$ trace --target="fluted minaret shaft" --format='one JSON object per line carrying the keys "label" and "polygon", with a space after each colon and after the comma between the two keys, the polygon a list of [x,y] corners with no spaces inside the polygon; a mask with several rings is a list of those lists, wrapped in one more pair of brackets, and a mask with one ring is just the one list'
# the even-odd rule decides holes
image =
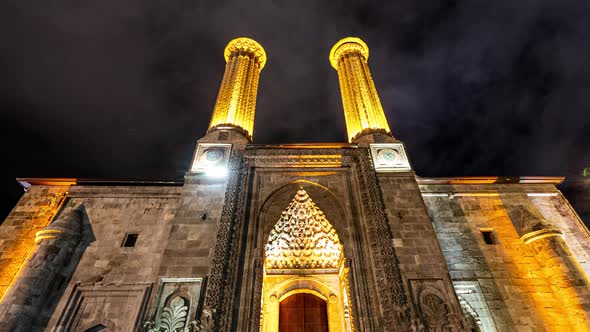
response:
{"label": "fluted minaret shaft", "polygon": [[338,73],[345,118],[349,140],[351,141],[362,134],[372,132],[380,132],[391,133],[374,83],[367,63],[369,52],[367,45],[360,39],[355,37],[349,37],[341,40],[334,45],[330,53],[330,63],[336,69]]}
{"label": "fluted minaret shaft", "polygon": [[55,289],[55,285],[60,279],[64,280],[70,276],[63,275],[66,266],[70,264],[75,250],[82,238],[82,208],[77,208],[67,213],[37,233],[35,240],[37,244],[31,255],[29,260],[20,270],[16,280],[0,303],[0,331],[12,331],[21,332],[37,330],[35,326],[36,321]]}
{"label": "fluted minaret shaft", "polygon": [[266,62],[266,54],[262,46],[252,39],[246,38],[238,38],[229,42],[225,49],[224,55],[226,62],[226,66],[210,125],[209,130],[222,126],[236,127],[242,129],[251,139],[253,131],[255,111],[259,74]]}

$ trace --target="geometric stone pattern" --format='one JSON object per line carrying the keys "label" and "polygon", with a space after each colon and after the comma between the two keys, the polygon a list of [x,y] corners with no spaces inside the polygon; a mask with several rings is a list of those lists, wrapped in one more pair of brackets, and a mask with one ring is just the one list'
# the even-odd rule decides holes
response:
{"label": "geometric stone pattern", "polygon": [[222,172],[226,169],[231,149],[231,144],[221,144],[201,143],[197,145],[197,149],[191,168],[191,172],[208,172],[215,171]]}
{"label": "geometric stone pattern", "polygon": [[411,169],[404,147],[403,143],[392,143],[370,144],[370,149],[375,169],[377,172],[384,171],[410,171]]}
{"label": "geometric stone pattern", "polygon": [[[246,150],[245,161],[247,165],[254,163],[258,156],[277,156],[277,164],[273,165],[267,158],[267,167],[259,169],[250,169],[242,188],[256,187],[252,197],[240,205],[256,214],[248,216],[248,229],[231,248],[241,248],[240,242],[258,233],[255,242],[248,241],[245,245],[247,249],[245,253],[236,255],[245,257],[244,273],[236,270],[242,282],[240,301],[244,301],[244,308],[240,310],[237,322],[237,330],[246,330],[245,317],[253,317],[260,314],[253,303],[260,303],[262,267],[251,263],[262,259],[262,253],[255,248],[262,248],[268,239],[265,234],[269,234],[277,219],[292,199],[299,186],[303,186],[331,222],[344,246],[345,252],[350,249],[350,256],[355,256],[355,260],[350,263],[351,279],[358,280],[358,284],[351,283],[351,293],[355,299],[352,303],[359,317],[358,321],[364,327],[356,327],[360,330],[377,330],[393,328],[406,320],[400,317],[410,313],[404,309],[406,304],[403,282],[397,269],[395,254],[388,225],[381,204],[379,191],[370,161],[368,149],[327,149],[320,145],[308,148],[298,147],[279,149],[256,149]],[[284,160],[281,156],[290,155],[308,158],[338,153],[342,154],[342,166],[337,168],[326,165],[327,169],[317,168],[301,172],[297,169],[283,169]],[[370,286],[365,290],[359,285],[373,282],[366,273],[367,269],[374,269],[381,285],[392,285],[383,287]],[[353,235],[360,231],[372,240],[366,242]],[[252,318],[250,329],[257,329],[259,318]],[[235,229],[241,229],[239,218]],[[360,192],[354,189],[357,185],[362,188]],[[384,308],[377,311],[365,308]],[[336,195],[336,201],[328,196]],[[230,320],[226,315],[221,320]],[[351,216],[351,212],[359,215]]]}
{"label": "geometric stone pattern", "polygon": [[335,231],[320,209],[316,206],[304,189],[300,188],[290,204],[282,214],[280,219],[271,231],[265,249],[265,260],[267,269],[318,268],[337,268],[342,258],[342,246]]}

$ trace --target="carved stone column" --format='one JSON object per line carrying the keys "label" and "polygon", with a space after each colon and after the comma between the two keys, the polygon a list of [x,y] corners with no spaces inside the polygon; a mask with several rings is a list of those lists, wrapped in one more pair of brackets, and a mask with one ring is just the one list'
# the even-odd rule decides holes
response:
{"label": "carved stone column", "polygon": [[531,246],[555,296],[559,298],[563,304],[564,317],[567,317],[571,324],[578,329],[590,330],[590,284],[587,276],[578,262],[564,239],[561,231],[544,223],[538,223],[540,229],[532,231],[521,237],[527,245]]}
{"label": "carved stone column", "polygon": [[334,45],[330,53],[329,59],[331,64],[338,72],[339,80],[348,136],[351,142],[361,135],[369,133],[383,133],[390,134],[390,129],[386,118],[374,83],[367,63],[369,52],[369,48],[361,39],[354,37],[349,37],[341,40]]}
{"label": "carved stone column", "polygon": [[533,252],[555,298],[561,302],[562,308],[551,308],[561,313],[560,317],[552,316],[558,325],[564,325],[570,324],[578,330],[590,330],[590,284],[587,275],[580,265],[564,239],[563,232],[541,217],[537,210],[529,211],[526,207],[518,206],[511,209],[510,214],[516,229],[524,242]]}
{"label": "carved stone column", "polygon": [[53,291],[60,282],[60,271],[69,263],[75,249],[80,242],[81,238],[82,212],[80,208],[76,208],[56,220],[42,230],[36,233],[35,241],[37,244],[28,261],[19,272],[14,283],[7,293],[0,305],[0,319],[3,331],[33,331],[33,324]]}
{"label": "carved stone column", "polygon": [[262,46],[252,39],[246,38],[238,38],[229,42],[225,49],[224,56],[227,63],[209,128],[209,132],[215,128],[230,127],[241,129],[251,139],[253,133],[253,129],[259,74],[266,62],[266,54]]}

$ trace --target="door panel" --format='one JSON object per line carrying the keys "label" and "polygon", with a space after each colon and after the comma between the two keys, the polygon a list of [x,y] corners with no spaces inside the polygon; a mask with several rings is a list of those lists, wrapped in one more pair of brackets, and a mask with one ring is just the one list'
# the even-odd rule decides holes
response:
{"label": "door panel", "polygon": [[299,293],[288,297],[280,303],[279,316],[279,332],[328,332],[328,326],[326,302],[319,298],[313,295],[304,293]]}

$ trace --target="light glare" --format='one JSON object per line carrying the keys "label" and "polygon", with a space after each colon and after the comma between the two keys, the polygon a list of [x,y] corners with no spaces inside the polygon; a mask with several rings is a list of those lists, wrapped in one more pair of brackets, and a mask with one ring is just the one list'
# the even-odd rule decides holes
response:
{"label": "light glare", "polygon": [[228,172],[227,167],[212,167],[208,169],[205,171],[206,176],[214,178],[219,178],[227,176]]}

